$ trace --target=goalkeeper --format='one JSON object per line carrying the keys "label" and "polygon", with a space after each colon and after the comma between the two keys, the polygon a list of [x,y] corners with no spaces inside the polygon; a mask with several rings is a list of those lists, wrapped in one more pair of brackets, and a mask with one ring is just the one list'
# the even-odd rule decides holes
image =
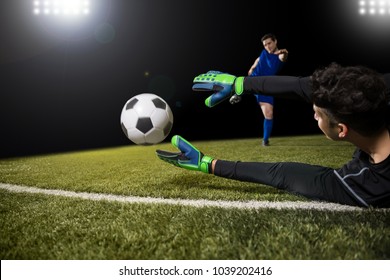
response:
{"label": "goalkeeper", "polygon": [[327,67],[316,70],[311,77],[302,78],[282,76],[238,77],[218,72],[209,72],[195,78],[193,89],[211,92],[211,96],[206,99],[206,106],[212,107],[229,98],[231,103],[239,102],[243,95],[258,92],[280,96],[294,96],[299,97],[313,104],[314,118],[327,138],[336,141],[346,141],[354,144],[357,148],[351,160],[339,169],[293,162],[278,162],[274,163],[229,161],[218,159],[205,155],[181,136],[173,136],[172,143],[180,152],[173,152],[157,150],[157,156],[164,161],[186,169],[199,171],[230,179],[264,184],[312,199],[362,207],[371,207],[386,208],[390,207],[390,142],[389,99],[390,75],[381,75],[371,69],[361,66],[344,67],[334,63]]}

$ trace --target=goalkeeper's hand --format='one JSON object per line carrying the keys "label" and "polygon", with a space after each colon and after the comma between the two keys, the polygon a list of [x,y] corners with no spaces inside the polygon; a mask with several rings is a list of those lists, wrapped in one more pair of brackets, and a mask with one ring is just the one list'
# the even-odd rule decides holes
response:
{"label": "goalkeeper's hand", "polygon": [[243,89],[244,77],[238,77],[225,73],[217,71],[210,71],[194,78],[193,82],[194,84],[192,88],[195,91],[202,91],[213,92],[205,101],[206,107],[213,107],[218,104],[225,100],[230,98],[230,103],[234,104],[239,102],[241,99],[241,94],[243,93]]}
{"label": "goalkeeper's hand", "polygon": [[160,150],[156,150],[156,153],[159,158],[169,163],[186,169],[191,170],[201,171],[205,173],[211,173],[211,166],[213,158],[206,156],[190,143],[179,135],[174,135],[171,140],[172,145],[180,150],[180,152],[172,152]]}

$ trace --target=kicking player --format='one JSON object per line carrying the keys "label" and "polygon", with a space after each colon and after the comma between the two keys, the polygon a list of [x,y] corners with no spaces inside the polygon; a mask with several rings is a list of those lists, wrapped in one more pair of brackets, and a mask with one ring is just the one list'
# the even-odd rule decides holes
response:
{"label": "kicking player", "polygon": [[[248,73],[249,76],[267,76],[276,75],[280,70],[284,64],[287,60],[288,55],[288,51],[285,49],[279,49],[277,44],[277,40],[274,34],[270,33],[265,35],[260,39],[264,47],[264,48],[249,70]],[[269,139],[272,131],[273,125],[273,117],[274,97],[266,95],[259,94],[255,94],[258,103],[261,109],[264,116],[263,127],[263,135],[262,146],[269,146]]]}
{"label": "kicking player", "polygon": [[212,95],[206,99],[206,105],[211,107],[229,98],[233,104],[245,94],[260,92],[277,96],[300,96],[313,105],[314,117],[325,136],[333,141],[346,141],[354,144],[357,148],[351,160],[339,169],[294,162],[278,162],[274,163],[229,161],[218,159],[205,155],[181,136],[173,136],[172,143],[181,152],[156,151],[159,158],[177,166],[190,170],[196,170],[226,178],[264,184],[312,199],[362,207],[373,207],[386,208],[390,207],[390,106],[389,102],[390,74],[381,75],[371,69],[361,66],[343,67],[333,62],[328,67],[316,70],[311,77],[304,78],[283,76],[257,77],[238,77],[218,72],[209,72],[195,78],[193,89],[200,91],[212,91]]}

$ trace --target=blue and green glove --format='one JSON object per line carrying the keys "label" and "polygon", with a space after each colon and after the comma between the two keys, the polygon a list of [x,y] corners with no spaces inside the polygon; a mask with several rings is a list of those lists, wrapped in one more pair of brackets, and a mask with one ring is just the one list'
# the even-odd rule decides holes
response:
{"label": "blue and green glove", "polygon": [[211,173],[211,166],[213,158],[206,156],[190,143],[179,135],[174,135],[171,140],[172,145],[180,150],[180,152],[172,152],[160,150],[156,150],[156,153],[159,158],[169,163],[185,169],[199,171],[206,173]]}
{"label": "blue and green glove", "polygon": [[211,108],[225,100],[228,99],[232,105],[241,101],[241,96],[244,91],[243,85],[244,81],[244,77],[236,77],[236,76],[218,71],[210,71],[194,78],[193,82],[194,84],[192,88],[195,91],[202,91],[213,92],[205,101],[206,106]]}

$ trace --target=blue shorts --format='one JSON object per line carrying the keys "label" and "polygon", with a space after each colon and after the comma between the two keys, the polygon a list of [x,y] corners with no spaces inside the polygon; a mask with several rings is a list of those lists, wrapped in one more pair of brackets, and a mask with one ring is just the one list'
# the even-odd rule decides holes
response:
{"label": "blue shorts", "polygon": [[264,103],[268,103],[272,105],[274,105],[274,97],[272,96],[267,96],[259,94],[255,94],[255,96],[257,100],[258,103],[262,102]]}

